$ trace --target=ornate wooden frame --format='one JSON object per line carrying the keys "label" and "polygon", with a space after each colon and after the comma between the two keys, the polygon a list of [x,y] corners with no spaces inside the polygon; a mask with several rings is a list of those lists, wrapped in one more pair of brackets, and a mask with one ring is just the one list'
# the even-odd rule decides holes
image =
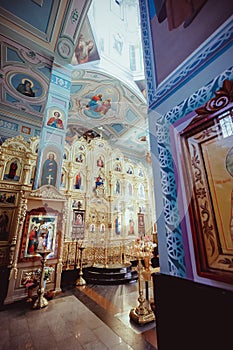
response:
{"label": "ornate wooden frame", "polygon": [[[180,163],[178,166],[178,182],[182,191],[182,195],[185,203],[181,204],[186,223],[186,232],[189,233],[189,226],[191,229],[191,235],[194,249],[196,266],[198,275],[207,278],[233,284],[233,81],[226,80],[223,84],[222,88],[215,93],[216,96],[210,100],[202,107],[195,111],[197,114],[187,126],[187,119],[184,130],[175,131],[178,138],[174,137],[175,146],[176,150],[179,154]],[[187,226],[187,217],[189,224]]]}
{"label": "ornate wooden frame", "polygon": [[[85,223],[85,210],[73,209],[73,214],[72,231],[72,238],[77,240],[80,239],[84,239]],[[81,221],[77,220],[78,217],[82,218],[81,219]]]}
{"label": "ornate wooden frame", "polygon": [[52,223],[53,227],[52,247],[53,251],[48,255],[48,259],[52,259],[57,258],[58,250],[60,246],[61,242],[60,241],[61,219],[60,215],[58,211],[46,206],[44,207],[36,208],[26,213],[25,223],[24,221],[23,235],[21,245],[19,260],[20,262],[27,261],[33,261],[36,259],[40,260],[40,255],[36,253],[31,255],[27,253],[29,235],[33,225],[39,226],[44,223]]}

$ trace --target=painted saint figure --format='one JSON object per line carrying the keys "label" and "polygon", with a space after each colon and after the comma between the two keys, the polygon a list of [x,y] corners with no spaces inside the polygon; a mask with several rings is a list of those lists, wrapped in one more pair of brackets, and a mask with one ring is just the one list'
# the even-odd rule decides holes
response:
{"label": "painted saint figure", "polygon": [[61,116],[59,112],[57,111],[55,111],[53,117],[49,118],[49,119],[47,123],[47,125],[52,127],[60,129],[64,129],[63,123],[61,119],[60,118]]}
{"label": "painted saint figure", "polygon": [[82,154],[79,154],[76,158],[76,162],[82,163],[83,162],[83,158]]}
{"label": "painted saint figure", "polygon": [[97,166],[100,167],[104,167],[104,162],[101,156],[100,155],[97,161]]}
{"label": "painted saint figure", "polygon": [[81,176],[79,172],[76,176],[75,183],[75,189],[80,189],[81,187]]}
{"label": "painted saint figure", "polygon": [[80,34],[77,45],[75,51],[75,56],[79,64],[85,63],[89,61],[89,54],[94,47],[94,42],[90,40],[85,40],[83,34]]}
{"label": "painted saint figure", "polygon": [[32,254],[36,252],[38,244],[37,233],[37,226],[33,226],[32,230],[30,231],[29,238],[28,246],[27,251],[28,254]]}
{"label": "painted saint figure", "polygon": [[96,188],[99,186],[103,185],[103,180],[101,176],[98,176],[96,179],[96,183],[95,181],[96,185]]}
{"label": "painted saint figure", "polygon": [[23,78],[22,83],[19,84],[17,88],[17,91],[24,95],[28,96],[29,97],[35,97],[35,92],[33,92],[32,87],[32,83],[28,80],[24,80]]}
{"label": "painted saint figure", "polygon": [[129,229],[128,233],[130,234],[134,234],[134,221],[131,217],[129,220]]}
{"label": "painted saint figure", "polygon": [[120,223],[118,215],[115,220],[115,233],[119,235],[121,232],[120,227]]}
{"label": "painted saint figure", "polygon": [[82,216],[81,214],[77,214],[75,222],[76,225],[82,225],[83,221]]}
{"label": "painted saint figure", "polygon": [[91,97],[91,99],[86,106],[86,108],[90,109],[94,111],[96,111],[96,109],[100,104],[102,101],[102,94],[97,94],[99,95],[95,95]]}
{"label": "painted saint figure", "polygon": [[42,232],[40,236],[38,238],[38,244],[37,249],[40,250],[44,250],[46,247],[46,237],[48,233],[49,232]]}
{"label": "painted saint figure", "polygon": [[115,167],[115,171],[119,171],[120,173],[121,170],[121,168],[118,162]]}
{"label": "painted saint figure", "polygon": [[43,166],[42,171],[41,185],[49,185],[47,184],[54,186],[56,185],[57,169],[57,163],[54,158],[54,154],[52,153],[50,153],[47,160],[45,161]]}
{"label": "painted saint figure", "polygon": [[15,178],[16,172],[18,168],[17,162],[15,161],[13,161],[10,165],[9,173],[8,178],[13,180]]}
{"label": "painted saint figure", "polygon": [[109,99],[105,99],[102,103],[102,104],[97,106],[95,110],[95,112],[99,112],[100,114],[105,115],[111,107],[111,98],[107,98]]}
{"label": "painted saint figure", "polygon": [[127,174],[132,174],[133,172],[130,166],[127,171]]}
{"label": "painted saint figure", "polygon": [[143,177],[143,173],[141,168],[140,167],[138,175],[142,177]]}
{"label": "painted saint figure", "polygon": [[116,194],[120,194],[120,183],[117,179],[116,186]]}

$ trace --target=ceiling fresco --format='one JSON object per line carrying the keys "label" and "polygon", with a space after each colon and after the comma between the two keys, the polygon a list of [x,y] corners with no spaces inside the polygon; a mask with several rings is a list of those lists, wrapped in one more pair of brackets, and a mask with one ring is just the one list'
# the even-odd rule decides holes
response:
{"label": "ceiling fresco", "polygon": [[1,51],[1,61],[2,65],[0,71],[2,77],[4,78],[1,82],[1,104],[6,107],[10,107],[14,109],[28,113],[27,118],[31,120],[32,124],[35,121],[41,125],[47,100],[47,93],[51,74],[52,60],[21,45],[0,35]]}
{"label": "ceiling fresco", "polygon": [[77,44],[80,28],[82,27],[92,0],[75,0],[71,1],[67,0],[18,0],[1,0],[0,5],[0,29],[2,34],[5,34],[15,40],[19,39],[20,42],[24,42],[29,44],[32,50],[37,51],[42,50],[52,57],[56,57],[56,60],[64,64],[70,63],[72,57]]}
{"label": "ceiling fresco", "polygon": [[[29,124],[36,125],[38,135],[38,127],[42,126],[47,104],[47,95],[52,67],[55,62],[59,64],[68,64],[73,70],[69,113],[67,127],[67,142],[71,143],[76,139],[89,130],[93,130],[95,134],[109,140],[112,146],[118,148],[129,156],[137,158],[144,158],[148,152],[148,129],[146,117],[147,113],[147,106],[145,96],[142,92],[145,86],[143,79],[138,81],[138,87],[136,82],[123,80],[117,75],[112,63],[112,75],[108,70],[104,71],[99,65],[100,57],[96,40],[96,33],[93,33],[87,14],[91,1],[73,1],[71,6],[71,1],[34,1],[24,0],[14,6],[10,1],[1,1],[1,12],[0,17],[3,19],[0,24],[1,34],[1,55],[3,64],[0,72],[5,81],[1,85],[2,104],[6,110],[9,107],[19,111],[19,115]],[[24,93],[25,80],[30,83],[31,94]],[[17,43],[22,42],[26,44],[21,46]],[[43,11],[47,11],[47,15],[43,16]],[[37,17],[33,18],[36,11]]]}
{"label": "ceiling fresco", "polygon": [[144,156],[148,150],[147,137],[147,124],[145,117],[147,110],[147,106],[144,98],[140,92],[137,94],[121,81],[105,73],[96,71],[84,70],[79,70],[73,71],[73,79],[68,122],[69,134],[72,130],[76,133],[77,137],[83,132],[89,129],[95,129],[103,138],[108,139],[113,146],[120,148],[126,153],[133,156]]}
{"label": "ceiling fresco", "polygon": [[61,0],[57,1],[50,0],[42,1],[44,0],[34,1],[27,1],[25,0],[17,1],[1,0],[1,11],[10,21],[14,21],[16,25],[20,26],[26,30],[31,31],[38,37],[44,40],[50,41],[52,37],[53,33],[53,24],[57,16]]}
{"label": "ceiling fresco", "polygon": [[75,66],[81,64],[94,61],[101,59],[100,58],[93,34],[88,17],[86,17],[80,30],[80,35],[79,33],[77,44],[75,47],[74,53],[72,57],[71,63]]}

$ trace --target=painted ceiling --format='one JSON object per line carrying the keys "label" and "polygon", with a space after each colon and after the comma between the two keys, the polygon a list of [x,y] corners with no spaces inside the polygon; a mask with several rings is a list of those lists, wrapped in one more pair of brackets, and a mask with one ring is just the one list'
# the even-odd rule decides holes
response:
{"label": "painted ceiling", "polygon": [[[147,149],[144,145],[147,127],[147,122],[146,117],[147,110],[144,98],[130,89],[127,85],[103,72],[99,72],[86,70],[76,70],[73,74],[68,125],[69,131],[73,137],[79,124],[78,132],[82,131],[84,132],[88,129],[92,129],[94,124],[96,131],[116,147],[124,151],[124,153],[128,153],[144,155]],[[93,103],[93,96],[100,96],[102,101],[100,105]]]}
{"label": "painted ceiling", "polygon": [[[120,77],[120,70],[110,62],[103,67],[100,63],[101,44],[97,41],[98,35],[92,30],[87,14],[92,1],[81,0],[69,1],[42,0],[32,1],[28,0],[10,1],[1,0],[1,25],[1,53],[2,61],[1,76],[5,78],[1,86],[2,94],[2,105],[4,110],[11,108],[17,110],[20,117],[37,128],[41,127],[46,107],[48,89],[53,62],[73,67],[70,104],[67,128],[67,142],[71,143],[89,129],[109,140],[111,144],[129,156],[141,159],[148,154],[147,115],[147,104],[142,91],[145,87],[144,80],[140,78],[135,82],[130,79]],[[17,88],[24,78],[31,82],[35,97],[22,98]],[[117,35],[113,32],[114,41],[112,43],[113,50],[120,60],[123,43],[122,34]],[[102,95],[97,106],[92,106],[93,96]]]}

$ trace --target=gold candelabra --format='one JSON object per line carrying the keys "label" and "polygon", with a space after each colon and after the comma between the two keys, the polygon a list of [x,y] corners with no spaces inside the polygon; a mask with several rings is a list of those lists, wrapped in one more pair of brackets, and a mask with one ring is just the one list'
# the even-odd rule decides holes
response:
{"label": "gold candelabra", "polygon": [[146,250],[145,252],[141,251],[141,247],[137,246],[135,250],[136,250],[136,254],[138,262],[137,266],[138,276],[138,281],[139,295],[138,299],[139,305],[136,307],[130,310],[130,314],[129,315],[130,319],[137,323],[137,324],[142,325],[146,324],[155,320],[155,316],[154,313],[150,307],[150,305],[146,306],[145,303],[145,299],[143,295],[143,287],[142,283],[143,279],[143,268],[142,261],[146,256],[146,258],[150,258],[151,253],[150,249]]}
{"label": "gold candelabra", "polygon": [[83,252],[83,251],[85,248],[82,244],[81,242],[81,244],[78,248],[80,252],[80,267],[79,276],[76,282],[76,286],[82,286],[86,285],[86,282],[84,278],[83,277],[82,265],[83,263],[82,259],[83,255],[82,256]]}
{"label": "gold candelabra", "polygon": [[45,269],[47,258],[47,256],[53,251],[51,250],[44,250],[40,251],[39,250],[35,251],[41,256],[41,271],[39,287],[37,291],[38,297],[33,305],[32,309],[40,309],[45,307],[48,305],[48,301],[47,300],[44,296],[45,288],[44,289],[45,281]]}

